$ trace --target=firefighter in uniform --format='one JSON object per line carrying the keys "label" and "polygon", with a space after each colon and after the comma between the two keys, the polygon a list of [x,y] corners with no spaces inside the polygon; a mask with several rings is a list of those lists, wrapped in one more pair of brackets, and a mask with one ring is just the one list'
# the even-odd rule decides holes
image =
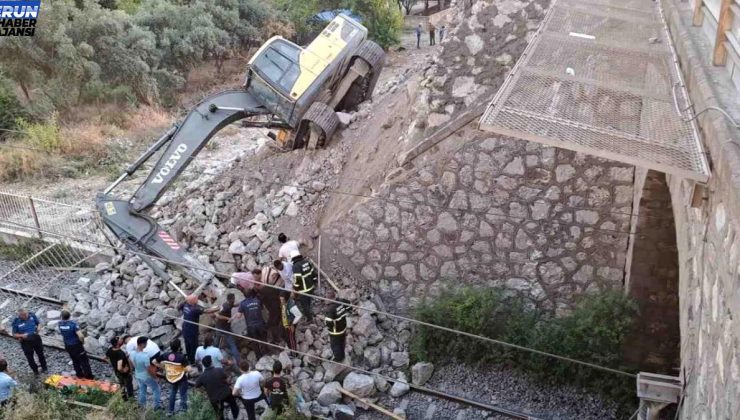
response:
{"label": "firefighter in uniform", "polygon": [[293,287],[295,292],[296,302],[308,322],[313,321],[313,315],[311,310],[312,296],[315,292],[315,288],[317,275],[316,270],[313,265],[308,259],[303,257],[298,251],[294,250],[289,253],[293,264]]}
{"label": "firefighter in uniform", "polygon": [[[335,303],[330,306],[326,313],[325,322],[329,333],[331,350],[333,354],[333,360],[336,362],[342,362],[345,358],[345,347],[347,323],[347,316],[349,313],[350,307],[340,304]],[[337,299],[343,303],[347,300],[341,299]]]}

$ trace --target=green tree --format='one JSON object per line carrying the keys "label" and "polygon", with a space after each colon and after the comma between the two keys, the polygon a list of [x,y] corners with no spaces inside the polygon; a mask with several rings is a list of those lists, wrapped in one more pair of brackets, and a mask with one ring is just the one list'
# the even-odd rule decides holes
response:
{"label": "green tree", "polygon": [[0,74],[0,138],[7,136],[11,133],[6,130],[12,130],[16,129],[16,122],[25,116],[25,110],[16,96],[12,82],[5,77],[1,72]]}
{"label": "green tree", "polygon": [[354,0],[350,2],[351,8],[363,17],[363,23],[368,29],[369,37],[381,46],[386,49],[399,43],[400,39],[400,32],[403,25],[403,17],[397,6],[396,2],[391,0]]}

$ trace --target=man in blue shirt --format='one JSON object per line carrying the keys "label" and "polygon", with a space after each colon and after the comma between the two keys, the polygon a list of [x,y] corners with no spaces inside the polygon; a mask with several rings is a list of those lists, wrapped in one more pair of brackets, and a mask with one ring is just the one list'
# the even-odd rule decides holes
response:
{"label": "man in blue shirt", "polygon": [[216,312],[220,309],[217,307],[204,310],[198,304],[198,299],[196,295],[189,295],[184,303],[179,306],[179,309],[183,314],[182,335],[185,343],[186,353],[191,364],[195,364],[195,353],[198,346],[198,340],[200,316],[205,313],[212,313]]}
{"label": "man in blue shirt", "polygon": [[47,365],[43,350],[43,346],[41,338],[38,334],[38,328],[40,322],[34,313],[26,311],[25,309],[18,309],[18,316],[12,321],[12,330],[13,336],[19,340],[24,354],[34,374],[38,375],[39,371],[39,367],[34,358],[34,351],[38,357],[42,373],[47,373]]}
{"label": "man in blue shirt", "polygon": [[62,320],[58,323],[58,328],[63,338],[64,345],[72,360],[77,378],[94,379],[90,366],[89,359],[83,344],[84,337],[75,321],[70,320],[70,313],[64,309],[61,314]]}
{"label": "man in blue shirt", "polygon": [[153,373],[150,372],[152,364],[152,359],[149,354],[144,351],[148,341],[148,337],[140,336],[137,340],[137,346],[136,351],[132,352],[129,356],[131,364],[134,368],[134,375],[138,383],[139,388],[138,393],[138,397],[139,403],[142,408],[146,408],[147,398],[147,389],[151,388],[154,400],[154,409],[157,410],[161,408],[161,389]]}
{"label": "man in blue shirt", "polygon": [[7,361],[0,358],[0,406],[4,407],[12,396],[12,389],[18,386],[16,381],[7,374]]}

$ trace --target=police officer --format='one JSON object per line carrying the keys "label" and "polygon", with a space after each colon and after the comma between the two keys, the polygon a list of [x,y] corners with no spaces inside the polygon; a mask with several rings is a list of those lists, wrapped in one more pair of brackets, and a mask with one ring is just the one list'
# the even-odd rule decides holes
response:
{"label": "police officer", "polygon": [[[254,289],[249,289],[246,293],[245,297],[240,304],[239,309],[240,314],[244,317],[247,329],[247,336],[256,340],[265,341],[267,337],[266,323],[262,314],[263,303],[257,295]],[[256,349],[257,357],[260,358],[263,353],[262,343],[256,342]]]}
{"label": "police officer", "polygon": [[68,311],[64,310],[61,314],[62,320],[58,323],[58,328],[62,336],[65,347],[71,358],[77,378],[94,379],[90,366],[89,359],[83,344],[84,337],[76,322],[70,319],[71,315]]}
{"label": "police officer", "polygon": [[33,312],[29,312],[24,309],[18,309],[18,316],[12,321],[12,328],[13,336],[19,340],[23,351],[34,374],[38,374],[39,370],[34,358],[34,351],[38,357],[42,373],[47,373],[47,365],[43,350],[43,346],[41,338],[38,334],[38,329],[40,322]]}
{"label": "police officer", "polygon": [[185,343],[186,353],[191,364],[195,364],[195,353],[198,346],[198,341],[200,316],[205,313],[213,313],[218,311],[219,307],[211,308],[205,310],[198,306],[198,300],[197,296],[192,294],[186,297],[186,301],[179,306],[179,309],[183,314],[182,335]]}
{"label": "police officer", "polygon": [[349,307],[341,304],[333,303],[326,312],[325,323],[329,332],[330,344],[333,355],[333,360],[336,362],[342,362],[345,358],[345,348],[347,321],[346,318],[349,312]]}
{"label": "police officer", "polygon": [[293,288],[295,292],[296,302],[308,322],[313,321],[313,315],[311,309],[312,298],[310,295],[315,294],[315,286],[317,275],[316,270],[313,265],[308,259],[303,257],[297,250],[293,250],[290,255],[293,265]]}

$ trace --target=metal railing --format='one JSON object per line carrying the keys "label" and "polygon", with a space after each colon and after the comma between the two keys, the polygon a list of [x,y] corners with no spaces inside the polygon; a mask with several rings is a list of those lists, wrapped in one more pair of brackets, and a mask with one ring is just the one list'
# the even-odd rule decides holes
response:
{"label": "metal railing", "polygon": [[98,213],[91,205],[87,206],[46,199],[7,190],[0,190],[0,232],[13,235],[44,240],[53,242],[54,238],[46,238],[43,232],[49,232],[69,238],[97,242],[103,244],[104,238],[98,228]]}

